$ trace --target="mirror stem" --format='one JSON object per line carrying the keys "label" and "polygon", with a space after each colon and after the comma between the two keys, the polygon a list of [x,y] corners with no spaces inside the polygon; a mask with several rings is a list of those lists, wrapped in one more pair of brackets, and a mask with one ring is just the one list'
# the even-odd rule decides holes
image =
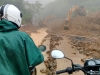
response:
{"label": "mirror stem", "polygon": [[72,65],[72,69],[74,70],[74,66],[73,62],[70,58],[64,57],[65,58],[71,61]]}

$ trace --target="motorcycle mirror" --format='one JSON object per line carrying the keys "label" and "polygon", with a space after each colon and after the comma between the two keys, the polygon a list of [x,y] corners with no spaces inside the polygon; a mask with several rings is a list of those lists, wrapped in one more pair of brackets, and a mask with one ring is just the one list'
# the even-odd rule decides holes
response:
{"label": "motorcycle mirror", "polygon": [[46,50],[46,46],[42,45],[39,45],[38,47],[42,53],[43,52]]}
{"label": "motorcycle mirror", "polygon": [[57,58],[55,59],[60,58],[64,58],[64,56],[65,56],[63,52],[59,50],[55,50],[51,51],[51,54],[52,58]]}

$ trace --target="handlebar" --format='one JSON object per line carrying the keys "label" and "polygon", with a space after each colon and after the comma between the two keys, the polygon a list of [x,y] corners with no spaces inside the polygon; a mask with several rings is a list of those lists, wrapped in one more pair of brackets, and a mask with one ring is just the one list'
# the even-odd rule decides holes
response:
{"label": "handlebar", "polygon": [[65,69],[63,70],[57,71],[56,74],[64,73],[68,71]]}
{"label": "handlebar", "polygon": [[[82,71],[86,74],[89,75],[100,75],[100,59],[96,59],[92,58],[94,59],[89,59],[85,60],[84,65],[85,66],[81,66],[78,64],[74,64],[72,60],[69,58],[65,57],[64,53],[62,51],[58,50],[53,50],[51,53],[51,55],[52,57],[57,59],[58,58],[65,58],[71,61],[71,67],[66,68],[68,69],[61,70],[56,72],[56,74],[65,73],[66,72],[70,74],[74,73],[73,72],[81,70]],[[61,54],[60,56],[58,55]],[[57,54],[57,52],[58,52],[58,53]]]}
{"label": "handlebar", "polygon": [[73,67],[75,68],[68,67],[67,69],[61,70],[56,72],[56,74],[59,74],[67,72],[70,74],[74,73],[73,72],[81,70],[82,71],[86,74],[90,74],[88,73],[81,67]]}

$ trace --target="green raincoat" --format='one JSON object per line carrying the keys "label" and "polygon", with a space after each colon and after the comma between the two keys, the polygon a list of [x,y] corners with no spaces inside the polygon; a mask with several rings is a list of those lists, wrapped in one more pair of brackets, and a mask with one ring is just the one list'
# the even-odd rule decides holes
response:
{"label": "green raincoat", "polygon": [[0,75],[30,75],[29,70],[29,66],[33,66],[34,67],[39,64],[43,62],[44,60],[44,58],[40,51],[36,46],[32,39],[31,39],[29,35],[24,32],[19,31],[17,27],[13,24],[10,22],[6,20],[1,20],[0,23]]}

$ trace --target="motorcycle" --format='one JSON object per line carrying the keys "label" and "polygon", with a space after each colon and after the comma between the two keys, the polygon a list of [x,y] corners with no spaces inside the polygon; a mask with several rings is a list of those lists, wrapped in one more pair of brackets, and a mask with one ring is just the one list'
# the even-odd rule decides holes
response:
{"label": "motorcycle", "polygon": [[[29,66],[30,75],[37,75],[37,72],[36,67]],[[46,46],[42,45],[38,46],[38,47],[41,52],[44,52],[46,50]]]}
{"label": "motorcycle", "polygon": [[89,59],[85,60],[84,65],[82,66],[79,64],[74,64],[72,60],[69,58],[67,58],[61,50],[55,50],[51,51],[51,57],[57,59],[61,58],[65,58],[71,61],[71,65],[73,66],[69,67],[65,68],[67,69],[56,71],[56,74],[59,74],[67,72],[69,74],[74,74],[72,73],[80,70],[83,71],[84,75],[100,75],[100,59]]}

